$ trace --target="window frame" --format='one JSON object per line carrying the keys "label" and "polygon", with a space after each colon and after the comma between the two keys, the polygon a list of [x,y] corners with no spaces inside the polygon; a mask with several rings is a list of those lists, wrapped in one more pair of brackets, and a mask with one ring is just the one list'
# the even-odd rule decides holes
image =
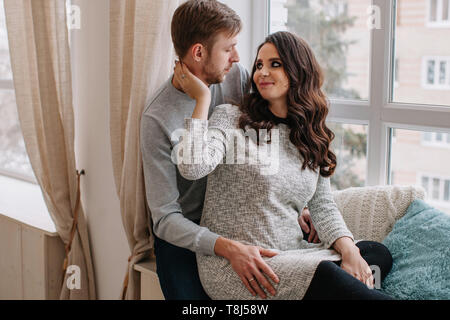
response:
{"label": "window frame", "polygon": [[[370,29],[370,47],[369,96],[368,101],[358,101],[335,99],[331,99],[330,113],[328,117],[329,121],[353,124],[364,124],[368,126],[366,186],[385,185],[390,182],[390,166],[391,128],[426,131],[450,131],[450,106],[403,103],[393,101],[394,80],[392,76],[395,60],[394,52],[395,44],[396,8],[397,4],[396,0],[372,0],[371,5],[380,8],[381,29]],[[252,19],[252,37],[253,41],[252,52],[256,52],[258,44],[263,42],[269,31],[269,16],[270,0],[252,0],[253,17],[267,17],[267,19]]]}
{"label": "window frame", "polygon": [[427,6],[426,21],[425,25],[430,28],[450,28],[450,0],[446,0],[444,1],[449,1],[448,10],[448,16],[447,20],[442,20],[443,6],[444,0],[436,0],[436,21],[432,21],[431,18],[431,1],[434,1],[432,0],[427,0]]}

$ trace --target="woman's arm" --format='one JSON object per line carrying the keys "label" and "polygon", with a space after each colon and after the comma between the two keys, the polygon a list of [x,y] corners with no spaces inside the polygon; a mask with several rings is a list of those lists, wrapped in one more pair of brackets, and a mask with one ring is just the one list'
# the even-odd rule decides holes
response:
{"label": "woman's arm", "polygon": [[353,241],[353,235],[348,229],[342,216],[333,198],[330,185],[330,177],[324,178],[319,174],[314,195],[308,203],[308,208],[310,212],[312,222],[317,232],[319,237],[326,247],[329,248],[334,244],[336,240],[342,237],[347,237]]}
{"label": "woman's arm", "polygon": [[196,105],[190,118],[185,119],[185,129],[182,136],[183,140],[173,149],[174,159],[182,176],[189,180],[196,180],[204,177],[213,171],[222,161],[226,153],[228,143],[232,141],[230,138],[234,131],[226,110],[225,106],[217,106],[210,119],[207,121],[211,99],[211,95],[210,90],[207,85],[189,71],[186,66],[177,63],[174,72],[174,80],[183,90],[187,94],[196,101]]}
{"label": "woman's arm", "polygon": [[330,185],[330,178],[325,178],[319,175],[316,191],[309,203],[309,210],[314,224],[321,239],[325,239],[325,244],[329,247],[333,247],[337,252],[341,254],[342,259],[341,268],[370,287],[373,287],[373,278],[371,270],[367,263],[360,254],[359,248],[355,245],[353,236],[348,229],[338,208],[333,198]]}

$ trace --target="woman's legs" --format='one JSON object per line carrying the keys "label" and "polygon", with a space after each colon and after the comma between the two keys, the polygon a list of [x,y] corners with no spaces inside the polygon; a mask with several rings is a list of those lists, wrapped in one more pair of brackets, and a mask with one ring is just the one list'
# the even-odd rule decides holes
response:
{"label": "woman's legs", "polygon": [[[310,285],[304,297],[305,300],[325,300],[329,299],[336,300],[350,300],[354,299],[359,300],[388,300],[392,298],[374,289],[370,289],[364,284],[339,267],[340,261],[335,263],[331,261],[322,261],[318,266]],[[356,244],[359,247],[361,255],[371,267],[374,265],[380,267],[380,283],[390,271],[392,264],[392,258],[387,248],[383,245],[379,243],[370,241],[362,241]]]}

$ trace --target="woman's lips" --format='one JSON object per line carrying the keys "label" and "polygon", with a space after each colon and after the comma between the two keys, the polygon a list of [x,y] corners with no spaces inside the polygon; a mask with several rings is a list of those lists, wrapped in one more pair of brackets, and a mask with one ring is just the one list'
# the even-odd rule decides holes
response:
{"label": "woman's lips", "polygon": [[259,85],[261,88],[265,88],[269,87],[275,83],[269,82],[261,82],[263,83],[259,83]]}

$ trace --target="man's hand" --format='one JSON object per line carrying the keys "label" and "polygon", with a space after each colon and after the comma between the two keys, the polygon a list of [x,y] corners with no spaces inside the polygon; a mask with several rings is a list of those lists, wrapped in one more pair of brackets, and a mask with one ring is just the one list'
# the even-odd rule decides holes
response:
{"label": "man's hand", "polygon": [[263,300],[267,297],[265,292],[261,287],[265,288],[268,292],[274,296],[276,292],[273,286],[266,278],[265,274],[276,283],[278,283],[279,279],[273,271],[262,258],[261,256],[272,257],[278,254],[278,253],[256,246],[242,244],[242,243],[221,237],[219,237],[216,242],[214,250],[216,254],[225,258],[229,261],[233,269],[238,275],[246,287],[254,297],[257,293]]}
{"label": "man's hand", "polygon": [[309,234],[308,238],[308,242],[319,243],[321,242],[315,229],[312,223],[312,219],[311,218],[310,213],[307,207],[305,207],[302,212],[298,220],[302,230],[307,234]]}

